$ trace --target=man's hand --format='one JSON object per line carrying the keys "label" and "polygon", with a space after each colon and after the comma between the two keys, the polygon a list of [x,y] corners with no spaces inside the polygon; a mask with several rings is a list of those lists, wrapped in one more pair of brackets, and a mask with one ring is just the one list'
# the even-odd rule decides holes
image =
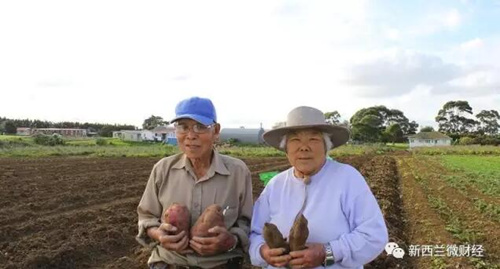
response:
{"label": "man's hand", "polygon": [[217,226],[207,230],[211,233],[216,234],[216,236],[210,237],[200,237],[194,236],[189,243],[190,247],[196,252],[201,255],[204,256],[212,255],[227,251],[233,247],[235,243],[235,238],[225,227]]}
{"label": "man's hand", "polygon": [[292,258],[289,264],[292,268],[312,268],[316,267],[321,266],[325,258],[326,253],[323,244],[315,243],[306,244],[306,249],[299,251],[294,251],[289,253]]}
{"label": "man's hand", "polygon": [[287,250],[284,248],[270,248],[267,244],[263,244],[260,249],[260,253],[262,257],[268,264],[273,266],[274,267],[283,267],[288,264],[292,257],[289,255],[283,253]]}
{"label": "man's hand", "polygon": [[[170,224],[166,223],[162,223],[156,230],[151,231],[152,235],[151,237],[155,238],[160,244],[165,249],[178,252],[182,254],[189,253],[193,251],[188,249],[189,240],[184,230],[175,235],[171,235],[171,233],[175,233],[178,229],[176,227]],[[149,235],[149,229],[148,232]]]}

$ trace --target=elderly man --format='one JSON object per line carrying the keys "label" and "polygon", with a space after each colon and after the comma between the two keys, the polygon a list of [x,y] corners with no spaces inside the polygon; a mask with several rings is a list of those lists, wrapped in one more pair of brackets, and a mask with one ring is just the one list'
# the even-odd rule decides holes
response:
{"label": "elderly man", "polygon": [[[342,127],[326,124],[323,113],[317,109],[309,107],[298,107],[289,112],[286,126],[264,133],[264,140],[270,145],[285,152],[292,167],[275,176],[267,185],[254,205],[250,239],[250,256],[253,265],[268,268],[288,266],[294,268],[310,268],[331,266],[331,268],[360,268],[374,259],[382,252],[388,240],[388,234],[384,219],[379,206],[369,187],[360,173],[353,167],[326,158],[326,153],[331,149],[346,143],[349,137],[348,129]],[[305,249],[286,253],[285,248],[269,248],[263,237],[263,229],[266,222],[275,224],[284,237],[288,237],[295,218],[302,213],[308,221],[309,234]]]}
{"label": "elderly man", "polygon": [[[182,153],[164,158],[154,165],[141,200],[137,208],[139,233],[136,238],[142,245],[152,247],[152,253],[148,261],[150,268],[241,268],[243,251],[248,250],[250,225],[253,204],[251,178],[249,168],[240,160],[219,154],[213,146],[219,135],[221,126],[217,122],[215,108],[209,99],[194,97],[181,101],[176,107],[174,120],[178,145]],[[189,209],[191,224],[195,223],[205,209],[214,203],[224,208],[224,227],[218,226],[212,228],[208,231],[216,236],[189,238],[184,231],[174,235],[178,228],[170,224],[161,222],[162,216],[167,208],[174,203],[180,203]]]}

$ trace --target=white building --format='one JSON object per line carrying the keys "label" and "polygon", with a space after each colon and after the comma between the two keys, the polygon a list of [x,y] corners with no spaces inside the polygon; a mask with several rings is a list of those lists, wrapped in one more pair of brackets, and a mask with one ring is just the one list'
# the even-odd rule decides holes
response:
{"label": "white building", "polygon": [[265,130],[261,128],[250,129],[242,128],[225,128],[221,130],[220,137],[220,141],[224,142],[230,139],[233,139],[240,143],[257,144],[264,144],[264,140],[263,140],[262,136]]}
{"label": "white building", "polygon": [[177,138],[176,137],[175,134],[175,127],[171,126],[158,126],[152,130],[157,141],[166,141]]}
{"label": "white building", "polygon": [[113,138],[119,138],[125,141],[133,141],[137,142],[148,141],[154,141],[154,133],[148,130],[121,130],[123,131],[119,131],[113,132]]}
{"label": "white building", "polygon": [[452,141],[452,139],[446,135],[439,132],[420,132],[420,133],[410,136],[408,136],[409,142],[409,146],[410,148],[419,147],[423,147],[446,146],[450,146]]}

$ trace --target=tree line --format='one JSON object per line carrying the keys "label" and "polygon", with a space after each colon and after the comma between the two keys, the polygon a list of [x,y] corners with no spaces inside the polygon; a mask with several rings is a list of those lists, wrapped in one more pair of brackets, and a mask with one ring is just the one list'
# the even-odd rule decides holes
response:
{"label": "tree line", "polygon": [[18,127],[39,128],[70,128],[85,129],[91,132],[94,132],[103,137],[111,137],[113,131],[128,130],[134,130],[138,129],[133,125],[111,124],[92,123],[84,122],[86,123],[74,122],[56,122],[36,120],[26,119],[11,119],[4,117],[0,117],[0,134],[4,133],[7,134],[16,134]]}
{"label": "tree line", "polygon": [[[450,136],[456,143],[465,144],[485,144],[496,145],[500,144],[500,138],[498,135],[500,127],[500,114],[495,110],[483,110],[474,116],[472,108],[467,101],[459,100],[457,101],[448,101],[437,113],[435,120],[438,124],[438,131]],[[415,121],[410,121],[400,110],[390,109],[384,106],[375,106],[361,109],[352,116],[349,122],[352,133],[353,140],[363,142],[406,142],[408,136],[416,133],[419,126]],[[336,111],[324,113],[328,122],[333,122],[340,117]],[[420,129],[421,132],[426,132],[435,131],[431,126],[426,126]],[[334,115],[334,120],[329,116]]]}
{"label": "tree line", "polygon": [[[417,133],[419,125],[414,120],[410,121],[401,110],[387,108],[386,106],[382,105],[359,109],[349,120],[340,121],[341,117],[340,113],[336,111],[325,112],[326,123],[341,125],[348,127],[351,131],[351,139],[356,142],[367,143],[408,142],[407,137]],[[500,114],[495,110],[483,110],[474,116],[472,108],[467,101],[458,100],[445,103],[437,113],[435,120],[438,124],[438,131],[450,136],[456,143],[463,144],[479,144],[500,145],[499,128]],[[420,132],[430,132],[435,131],[433,127],[429,126],[425,126],[420,129]],[[284,126],[284,122],[277,122],[272,128],[278,128]]]}

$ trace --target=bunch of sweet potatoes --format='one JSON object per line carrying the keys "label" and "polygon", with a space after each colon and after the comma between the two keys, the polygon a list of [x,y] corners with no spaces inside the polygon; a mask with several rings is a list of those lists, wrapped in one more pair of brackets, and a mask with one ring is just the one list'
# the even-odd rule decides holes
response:
{"label": "bunch of sweet potatoes", "polygon": [[270,223],[265,223],[263,230],[263,234],[265,241],[270,248],[284,248],[286,253],[293,251],[302,250],[306,248],[305,244],[307,240],[309,233],[308,226],[308,222],[303,214],[299,214],[296,218],[290,230],[289,234],[289,238],[288,242],[284,239],[282,234],[274,224]]}
{"label": "bunch of sweet potatoes", "polygon": [[216,226],[224,226],[224,217],[222,213],[222,209],[218,204],[214,204],[206,208],[206,209],[191,228],[190,221],[190,213],[187,207],[183,205],[177,203],[173,203],[165,212],[163,218],[163,223],[168,223],[178,228],[175,234],[185,231],[187,236],[191,239],[193,236],[206,237],[214,236],[214,234],[209,233],[208,230]]}

